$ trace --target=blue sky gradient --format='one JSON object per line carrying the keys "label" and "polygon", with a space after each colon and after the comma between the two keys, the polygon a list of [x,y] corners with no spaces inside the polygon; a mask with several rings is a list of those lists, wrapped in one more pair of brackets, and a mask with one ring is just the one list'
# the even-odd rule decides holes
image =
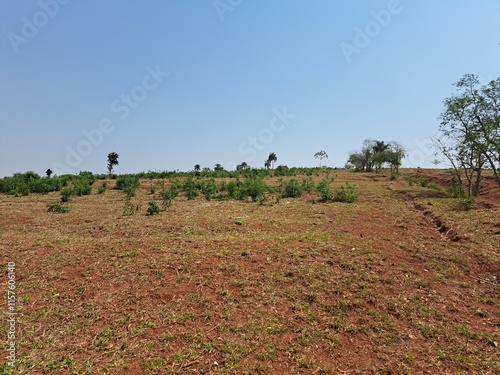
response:
{"label": "blue sky gradient", "polygon": [[153,170],[192,170],[195,164],[212,168],[217,162],[230,170],[243,161],[260,168],[271,151],[278,155],[277,165],[300,166],[317,166],[319,162],[313,155],[324,149],[330,157],[322,164],[343,167],[350,152],[360,149],[364,138],[399,142],[409,150],[404,167],[429,166],[435,157],[426,145],[439,123],[437,119],[443,108],[442,100],[454,92],[452,84],[468,73],[478,74],[483,83],[500,76],[500,0],[442,0],[339,1],[281,0],[149,0],[145,1],[117,0],[3,0],[0,5],[0,177],[32,169],[42,175],[48,167],[58,174],[87,170],[105,174],[107,153],[115,150],[120,156],[117,174]]}

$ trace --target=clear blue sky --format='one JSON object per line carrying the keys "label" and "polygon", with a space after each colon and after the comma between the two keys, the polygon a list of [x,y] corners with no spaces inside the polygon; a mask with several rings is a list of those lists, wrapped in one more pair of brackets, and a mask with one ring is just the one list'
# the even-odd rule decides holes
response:
{"label": "clear blue sky", "polygon": [[271,151],[278,155],[278,164],[293,166],[317,166],[319,161],[312,155],[324,149],[330,157],[323,164],[343,167],[350,151],[358,150],[366,138],[400,142],[410,153],[403,166],[429,166],[434,158],[424,145],[437,127],[443,99],[453,93],[453,84],[465,73],[477,74],[483,82],[500,76],[500,1],[496,0],[384,0],[380,1],[242,0],[101,0],[1,0],[0,8],[0,177],[32,169],[42,175],[48,167],[59,173],[78,173],[81,169],[104,174],[108,152],[115,151],[120,155],[117,173],[157,170],[192,170],[195,164],[212,168],[217,163],[229,168],[244,161],[260,168]]}

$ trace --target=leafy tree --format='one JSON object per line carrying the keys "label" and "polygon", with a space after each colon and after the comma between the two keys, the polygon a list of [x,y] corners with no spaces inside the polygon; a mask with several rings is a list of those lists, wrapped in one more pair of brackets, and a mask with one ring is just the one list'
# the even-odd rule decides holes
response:
{"label": "leafy tree", "polygon": [[47,169],[45,173],[46,173],[47,177],[50,178],[53,172],[50,168],[48,169]]}
{"label": "leafy tree", "polygon": [[214,170],[215,171],[223,171],[224,169],[222,165],[220,164],[216,164]]}
{"label": "leafy tree", "polygon": [[316,157],[314,158],[319,158],[320,160],[320,169],[321,167],[322,159],[324,158],[328,159],[328,156],[326,152],[322,150],[318,152],[314,155]]}
{"label": "leafy tree", "polygon": [[461,182],[461,173],[463,172],[467,181],[467,191],[470,197],[479,193],[482,170],[487,164],[491,169],[500,187],[500,78],[490,81],[487,85],[479,86],[478,76],[471,74],[466,74],[454,85],[457,89],[457,94],[450,96],[443,101],[444,109],[440,117],[440,131],[443,136],[435,140],[436,148],[448,159],[454,170],[456,179]]}
{"label": "leafy tree", "polygon": [[201,168],[200,164],[196,164],[194,167],[194,171],[196,172],[200,172]]}
{"label": "leafy tree", "polygon": [[108,173],[111,177],[111,175],[113,171],[113,167],[119,164],[118,160],[119,156],[116,152],[112,152],[108,154],[108,161],[107,163]]}
{"label": "leafy tree", "polygon": [[247,163],[245,162],[240,163],[242,164],[237,165],[236,170],[239,171],[249,169],[249,167]]}
{"label": "leafy tree", "polygon": [[271,165],[271,161],[267,160],[266,160],[264,164],[264,165],[266,169],[270,169]]}

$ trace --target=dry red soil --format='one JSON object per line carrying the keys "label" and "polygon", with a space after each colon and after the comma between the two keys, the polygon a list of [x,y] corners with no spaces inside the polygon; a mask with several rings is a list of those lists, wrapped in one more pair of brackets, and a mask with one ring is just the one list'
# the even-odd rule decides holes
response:
{"label": "dry red soil", "polygon": [[[16,367],[7,367],[5,350],[0,359],[0,373],[27,374],[342,374],[493,374],[500,373],[500,188],[490,176],[484,179],[483,190],[470,211],[461,210],[458,200],[445,193],[451,175],[445,170],[402,170],[403,175],[426,179],[439,186],[437,190],[409,184],[403,177],[393,180],[385,175],[332,171],[334,189],[346,181],[354,185],[359,197],[355,204],[321,202],[314,190],[299,198],[277,198],[271,193],[263,203],[205,200],[202,196],[190,201],[181,194],[165,212],[146,217],[150,181],[144,181],[132,201],[139,209],[135,215],[123,216],[124,193],[113,189],[69,200],[70,212],[65,214],[47,213],[47,204],[60,200],[60,193],[22,197],[0,196],[0,259],[2,304],[0,311],[7,310],[7,263],[16,263]],[[6,319],[1,319],[0,334],[6,336],[8,328]],[[278,178],[269,178],[265,182],[278,187]],[[312,176],[317,184],[324,176]]]}

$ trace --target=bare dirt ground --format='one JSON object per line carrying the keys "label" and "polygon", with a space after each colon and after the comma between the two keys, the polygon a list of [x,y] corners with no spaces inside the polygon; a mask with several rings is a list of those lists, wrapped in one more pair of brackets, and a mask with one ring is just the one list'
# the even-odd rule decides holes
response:
{"label": "bare dirt ground", "polygon": [[[264,204],[235,201],[207,201],[202,197],[188,201],[182,194],[166,212],[146,217],[149,181],[143,181],[133,202],[141,206],[137,214],[123,217],[124,192],[110,189],[103,194],[71,198],[69,214],[47,213],[47,204],[59,201],[60,193],[24,197],[0,196],[0,258],[2,311],[7,311],[7,263],[16,263],[16,368],[6,366],[6,350],[0,359],[0,373],[27,374],[347,374],[457,374],[500,374],[500,190],[492,179],[485,178],[483,192],[470,211],[459,210],[456,198],[449,198],[445,191],[451,176],[444,170],[402,170],[402,174],[426,179],[442,188],[438,190],[410,184],[402,178],[392,180],[384,175],[334,171],[334,188],[347,180],[355,186],[360,198],[353,204],[319,202],[315,192],[294,199],[270,197]],[[9,327],[5,317],[0,323],[0,334],[5,337]],[[265,183],[277,185],[279,179],[271,178]]]}

